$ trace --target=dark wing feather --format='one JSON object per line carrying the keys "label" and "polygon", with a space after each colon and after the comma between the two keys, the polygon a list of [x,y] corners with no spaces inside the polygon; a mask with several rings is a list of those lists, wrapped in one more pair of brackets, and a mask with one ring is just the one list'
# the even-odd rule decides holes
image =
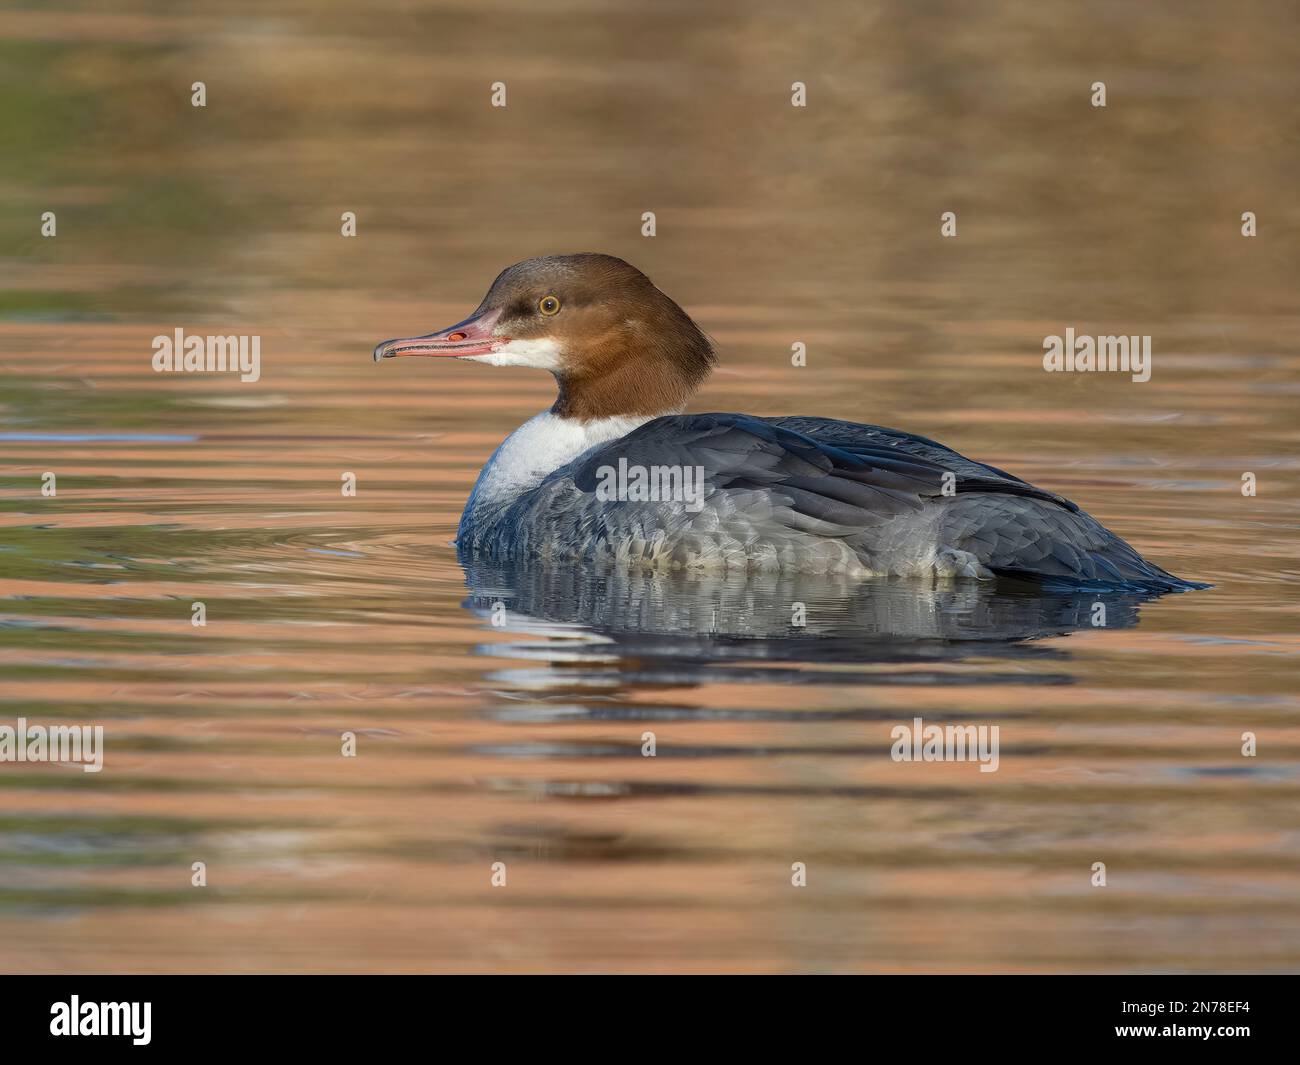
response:
{"label": "dark wing feather", "polygon": [[811,416],[789,416],[769,419],[774,424],[798,432],[828,444],[851,450],[860,445],[873,446],[879,449],[887,448],[937,463],[961,475],[993,477],[998,480],[1024,484],[1023,480],[997,468],[968,458],[929,438],[884,427]]}
{"label": "dark wing feather", "polygon": [[944,499],[944,474],[953,473],[956,494],[985,492],[1030,497],[1074,509],[1068,501],[919,437],[874,427],[814,418],[765,419],[730,413],[667,416],[647,423],[624,437],[588,452],[564,471],[582,491],[593,491],[601,466],[616,466],[620,458],[630,465],[702,466],[708,491],[767,490],[777,492],[792,512],[848,530],[867,528],[907,510],[918,510],[927,502]]}

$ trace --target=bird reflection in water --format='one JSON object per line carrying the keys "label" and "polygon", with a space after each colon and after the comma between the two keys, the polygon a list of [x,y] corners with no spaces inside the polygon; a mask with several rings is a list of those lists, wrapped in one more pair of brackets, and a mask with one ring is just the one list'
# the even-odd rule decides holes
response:
{"label": "bird reflection in water", "polygon": [[[1070,675],[1058,672],[916,672],[915,664],[945,665],[975,659],[1030,659],[1066,661],[1067,651],[1041,641],[1099,627],[1122,629],[1137,625],[1141,603],[1158,596],[1151,592],[1057,589],[1010,581],[924,582],[912,579],[851,580],[822,575],[655,573],[624,569],[597,571],[579,566],[544,566],[462,560],[470,593],[464,605],[485,622],[524,639],[481,646],[482,653],[565,664],[555,682],[568,686],[586,679],[593,683],[707,683],[722,669],[728,682],[871,684],[1070,683]],[[908,665],[906,671],[871,670],[856,674],[817,667]],[[536,673],[511,677],[546,686]]]}

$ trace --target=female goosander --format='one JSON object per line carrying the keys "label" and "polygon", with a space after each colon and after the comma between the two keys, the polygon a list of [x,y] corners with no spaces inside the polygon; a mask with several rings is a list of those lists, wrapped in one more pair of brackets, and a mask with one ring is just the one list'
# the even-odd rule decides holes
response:
{"label": "female goosander", "polygon": [[374,360],[408,356],[451,357],[498,366],[527,366],[550,370],[559,385],[555,404],[511,433],[483,469],[461,516],[456,544],[463,557],[501,560],[578,560],[652,568],[980,578],[1004,576],[1057,583],[1165,590],[1199,587],[1159,568],[1068,500],[922,437],[886,428],[818,417],[761,418],[737,413],[682,414],[687,401],[715,363],[711,343],[684,311],[632,265],[609,255],[589,253],[532,258],[502,271],[470,318],[435,333],[380,343]]}

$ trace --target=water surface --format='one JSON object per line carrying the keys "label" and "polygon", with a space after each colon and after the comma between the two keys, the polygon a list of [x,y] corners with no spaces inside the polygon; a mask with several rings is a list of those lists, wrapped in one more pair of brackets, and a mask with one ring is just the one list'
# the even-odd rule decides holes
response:
{"label": "water surface", "polygon": [[[0,721],[103,724],[106,768],[0,764],[0,969],[25,972],[692,972],[1294,971],[1300,967],[1300,707],[1297,703],[1297,264],[1300,43],[1288,5],[1004,5],[658,4],[642,14],[616,2],[326,5],[280,0],[182,13],[163,3],[11,12],[0,28],[0,104],[12,147],[0,158]],[[532,254],[589,249],[620,254],[642,267],[716,338],[723,364],[692,408],[829,415],[914,430],[1073,498],[1165,568],[1214,588],[1156,599],[1106,594],[1106,626],[1092,624],[1097,598],[1011,586],[643,576],[459,564],[450,540],[475,473],[505,433],[551,401],[545,374],[416,360],[373,366],[372,344],[460,321],[503,266]],[[1154,336],[1153,379],[1043,373],[1042,338],[1066,329]],[[151,338],[175,330],[262,336],[262,380],[152,372]],[[999,769],[890,760],[891,728],[915,719],[1000,727]],[[1092,81],[1109,82],[1107,109],[1087,106]],[[509,107],[491,109],[489,83],[508,81]],[[943,210],[959,213],[958,238],[938,236]],[[809,108],[789,107],[791,81],[808,84]],[[1241,211],[1257,212],[1260,236],[1240,236]],[[358,237],[339,236],[341,212],[357,212]],[[38,236],[44,210],[57,212],[58,237]],[[193,81],[207,82],[208,107],[189,106]],[[658,235],[640,237],[642,212],[657,212]]]}

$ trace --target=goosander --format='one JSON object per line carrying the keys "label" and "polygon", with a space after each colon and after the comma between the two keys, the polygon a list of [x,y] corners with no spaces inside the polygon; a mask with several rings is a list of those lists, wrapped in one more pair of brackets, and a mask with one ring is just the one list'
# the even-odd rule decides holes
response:
{"label": "goosander", "polygon": [[[559,386],[555,403],[507,436],[480,473],[459,522],[456,545],[464,559],[609,563],[651,569],[990,579],[1001,576],[1051,583],[1169,591],[1203,587],[1165,572],[1069,500],[923,437],[887,428],[813,416],[757,417],[739,413],[681,413],[715,362],[712,344],[683,309],[633,266],[611,255],[587,253],[529,258],[502,271],[470,318],[435,333],[381,342],[373,351],[374,361],[407,356],[449,357],[497,366],[525,366],[549,370]],[[627,490],[629,471],[648,471],[679,471],[671,492]],[[611,471],[621,471],[613,494]]]}

